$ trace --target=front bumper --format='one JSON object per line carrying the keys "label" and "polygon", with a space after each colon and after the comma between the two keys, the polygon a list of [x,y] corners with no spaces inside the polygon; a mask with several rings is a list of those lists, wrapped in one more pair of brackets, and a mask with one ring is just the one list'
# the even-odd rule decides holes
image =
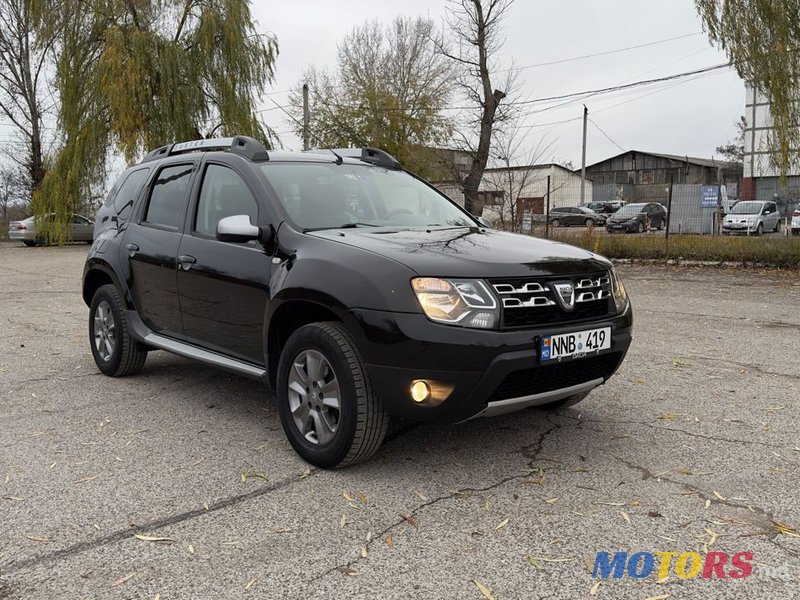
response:
{"label": "front bumper", "polygon": [[619,232],[617,231],[631,232],[636,231],[638,225],[638,221],[628,221],[619,223],[615,222],[606,222],[606,228],[608,232]]}
{"label": "front bumper", "polygon": [[[394,313],[356,309],[351,312],[357,323],[356,336],[373,388],[390,414],[420,421],[457,422],[481,415],[488,416],[557,400],[602,384],[614,373],[624,358],[630,344],[633,318],[630,305],[626,312],[613,318],[565,324],[521,331],[490,331],[462,328],[432,323],[422,314]],[[586,330],[606,326],[611,326],[611,348],[599,354],[562,362],[542,363],[538,350],[542,336]],[[410,398],[410,386],[419,379],[440,383],[453,389],[443,401],[417,404]]]}

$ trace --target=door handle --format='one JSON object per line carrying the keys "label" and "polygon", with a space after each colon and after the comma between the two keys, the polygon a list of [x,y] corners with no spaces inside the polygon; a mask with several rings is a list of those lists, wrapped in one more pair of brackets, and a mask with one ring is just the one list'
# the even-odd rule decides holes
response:
{"label": "door handle", "polygon": [[188,271],[191,267],[191,265],[196,263],[196,258],[192,256],[188,255],[178,255],[178,269]]}
{"label": "door handle", "polygon": [[126,247],[130,252],[134,252],[139,251],[139,246],[133,243],[128,243]]}

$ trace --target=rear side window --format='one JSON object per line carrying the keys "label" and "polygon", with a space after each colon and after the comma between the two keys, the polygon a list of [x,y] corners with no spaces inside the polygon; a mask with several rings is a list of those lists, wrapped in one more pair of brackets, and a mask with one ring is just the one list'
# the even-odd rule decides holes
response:
{"label": "rear side window", "polygon": [[130,172],[120,187],[113,202],[115,210],[118,214],[130,209],[134,202],[150,170],[146,168]]}
{"label": "rear side window", "polygon": [[258,204],[244,180],[234,171],[227,167],[211,164],[206,169],[197,208],[194,226],[195,232],[215,237],[217,224],[221,218],[236,215],[248,215],[252,224],[257,223]]}
{"label": "rear side window", "polygon": [[193,167],[191,164],[167,166],[159,172],[152,189],[144,221],[148,223],[178,229]]}

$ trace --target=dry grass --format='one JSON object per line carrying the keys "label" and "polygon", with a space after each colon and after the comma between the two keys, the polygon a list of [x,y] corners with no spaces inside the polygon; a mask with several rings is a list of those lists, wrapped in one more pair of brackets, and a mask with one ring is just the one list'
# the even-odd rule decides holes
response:
{"label": "dry grass", "polygon": [[588,229],[582,236],[556,235],[551,238],[582,247],[610,258],[682,260],[754,264],[785,268],[800,268],[800,237],[730,237],[691,235],[670,235],[668,247],[664,236],[622,235],[597,235]]}

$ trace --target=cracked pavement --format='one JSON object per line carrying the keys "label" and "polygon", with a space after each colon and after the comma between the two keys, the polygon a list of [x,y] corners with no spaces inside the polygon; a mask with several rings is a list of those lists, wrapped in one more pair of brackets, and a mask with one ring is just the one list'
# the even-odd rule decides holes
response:
{"label": "cracked pavement", "polygon": [[[495,598],[796,598],[800,580],[800,434],[798,408],[800,393],[800,277],[798,273],[627,265],[620,270],[635,306],[635,341],[618,375],[578,406],[552,414],[534,410],[452,426],[395,424],[380,452],[368,464],[333,472],[310,469],[288,447],[267,393],[255,383],[163,353],[152,353],[141,375],[114,380],[98,375],[89,350],[79,284],[86,247],[28,248],[5,243],[0,252],[0,598],[476,598],[485,598],[473,580],[487,587]],[[666,579],[591,579],[595,551],[696,551],[753,552],[755,568],[746,579]]]}

